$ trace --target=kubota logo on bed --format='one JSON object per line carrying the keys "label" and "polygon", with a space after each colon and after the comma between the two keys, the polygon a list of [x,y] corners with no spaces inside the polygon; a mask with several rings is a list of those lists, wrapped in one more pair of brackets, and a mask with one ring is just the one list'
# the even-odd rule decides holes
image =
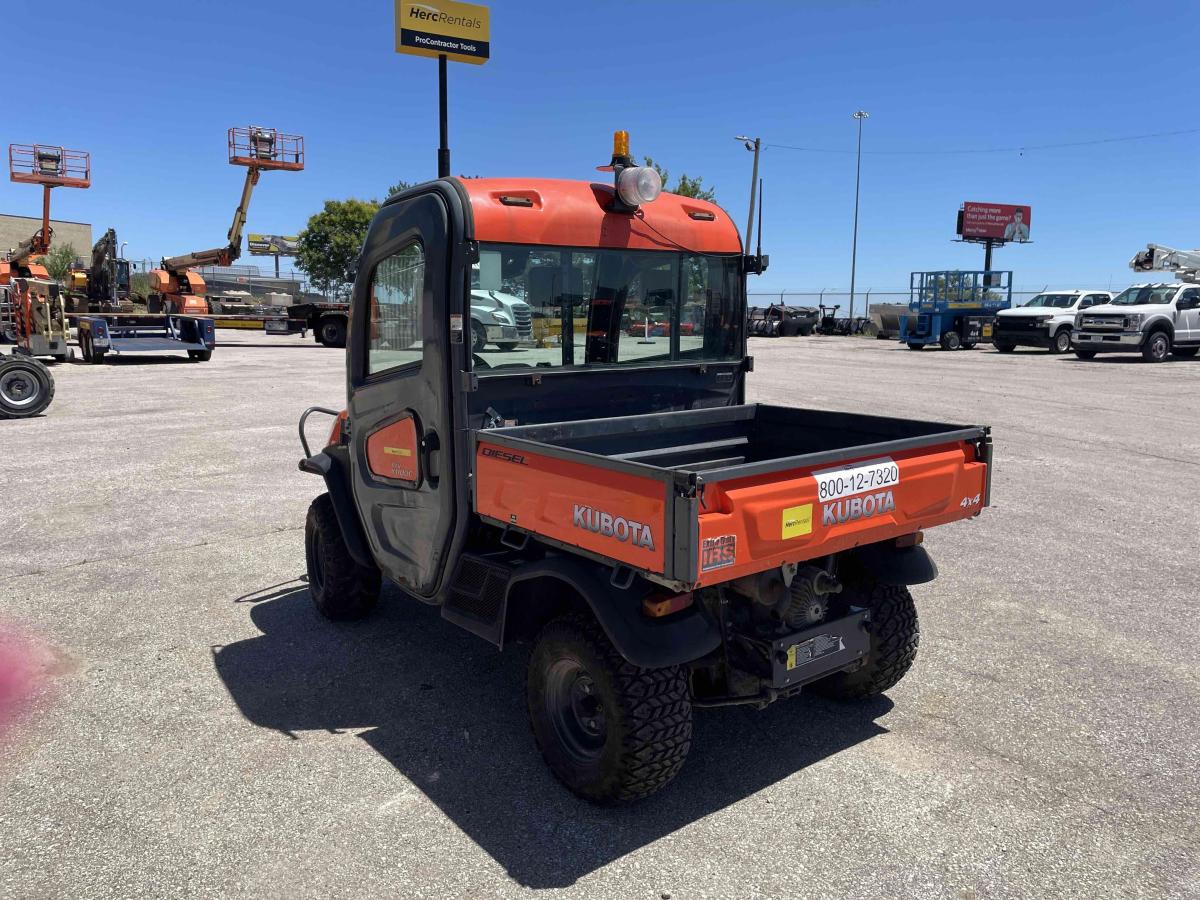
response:
{"label": "kubota logo on bed", "polygon": [[835,525],[892,511],[897,507],[891,489],[859,497],[852,497],[825,504],[822,508],[822,526]]}
{"label": "kubota logo on bed", "polygon": [[606,537],[609,537],[654,551],[655,546],[650,526],[602,511],[585,505],[575,504],[573,510],[573,525],[578,528],[591,531]]}

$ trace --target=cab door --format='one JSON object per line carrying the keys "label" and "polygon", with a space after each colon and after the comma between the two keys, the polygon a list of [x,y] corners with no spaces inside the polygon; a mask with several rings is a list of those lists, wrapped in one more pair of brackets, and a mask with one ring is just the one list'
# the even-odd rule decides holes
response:
{"label": "cab door", "polygon": [[383,573],[413,593],[430,599],[438,591],[456,522],[456,482],[453,449],[454,396],[451,379],[451,314],[457,317],[456,339],[461,343],[462,302],[451,298],[451,267],[455,242],[461,240],[451,208],[454,198],[442,182],[417,189],[384,206],[373,220],[362,252],[352,300],[348,368],[352,484],[356,505],[374,556]]}
{"label": "cab door", "polygon": [[1200,288],[1190,287],[1180,292],[1176,300],[1175,343],[1185,343],[1200,342]]}

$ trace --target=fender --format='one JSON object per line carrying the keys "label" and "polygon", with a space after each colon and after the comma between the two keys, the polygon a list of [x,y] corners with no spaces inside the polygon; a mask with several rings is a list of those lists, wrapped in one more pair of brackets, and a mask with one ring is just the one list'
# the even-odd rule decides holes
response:
{"label": "fender", "polygon": [[529,579],[549,577],[567,584],[584,600],[614,646],[630,663],[643,668],[659,668],[687,663],[707,655],[721,645],[720,627],[708,618],[698,605],[660,620],[647,618],[642,613],[641,594],[636,590],[615,588],[608,581],[596,576],[596,566],[565,557],[551,557],[520,567],[509,583],[502,614],[501,634],[506,636],[513,588]]}
{"label": "fender", "polygon": [[1144,345],[1151,335],[1159,331],[1163,331],[1167,333],[1172,343],[1174,343],[1175,331],[1174,322],[1164,314],[1156,314],[1147,322],[1143,325],[1140,346]]}
{"label": "fender", "polygon": [[331,445],[312,456],[302,460],[299,464],[301,471],[321,475],[325,481],[348,552],[359,565],[369,568],[375,568],[375,563],[372,556],[356,509],[351,491],[350,472],[348,451],[345,447]]}
{"label": "fender", "polygon": [[889,541],[859,547],[849,554],[855,564],[885,584],[906,586],[926,583],[934,580],[938,574],[937,565],[923,546],[898,547]]}

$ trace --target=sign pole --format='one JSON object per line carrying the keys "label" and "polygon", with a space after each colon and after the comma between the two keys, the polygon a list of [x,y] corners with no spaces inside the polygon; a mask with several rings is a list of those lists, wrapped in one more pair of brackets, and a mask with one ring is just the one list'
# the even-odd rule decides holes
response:
{"label": "sign pole", "polygon": [[990,273],[992,268],[992,254],[994,242],[991,238],[985,240],[985,255],[984,268],[985,272]]}
{"label": "sign pole", "polygon": [[438,178],[449,177],[451,173],[450,158],[450,150],[448,144],[447,71],[448,67],[446,54],[439,54],[438,58],[439,78],[439,113],[440,143],[438,151]]}

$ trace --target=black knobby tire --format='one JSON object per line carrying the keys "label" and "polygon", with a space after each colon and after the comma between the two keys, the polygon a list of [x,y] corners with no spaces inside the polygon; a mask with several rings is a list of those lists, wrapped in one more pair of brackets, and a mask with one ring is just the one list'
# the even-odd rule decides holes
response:
{"label": "black knobby tire", "polygon": [[860,699],[884,692],[899,682],[911,667],[916,658],[919,642],[919,627],[916,607],[908,588],[904,586],[871,583],[855,589],[848,588],[839,598],[839,603],[870,608],[870,649],[862,666],[854,671],[836,673],[815,683],[813,687],[826,695],[845,700]]}
{"label": "black knobby tire", "polygon": [[1076,349],[1074,352],[1078,359],[1091,360],[1097,355],[1097,351]]}
{"label": "black knobby tire", "polygon": [[190,360],[198,362],[206,362],[210,360],[212,356],[212,350],[188,350],[187,352]]}
{"label": "black knobby tire", "polygon": [[915,351],[919,351],[923,350],[925,345],[921,343],[909,342],[907,345],[908,349]]}
{"label": "black knobby tire", "polygon": [[1049,348],[1049,352],[1053,354],[1066,354],[1071,348],[1071,330],[1065,327],[1060,329],[1052,338]]}
{"label": "black knobby tire", "polygon": [[361,567],[349,554],[329,494],[322,494],[313,500],[309,508],[305,528],[305,552],[310,594],[319,612],[330,620],[352,620],[361,618],[369,614],[378,602],[381,585],[381,577],[378,569]]}
{"label": "black knobby tire", "polygon": [[472,319],[471,327],[472,333],[472,350],[476,353],[482,352],[485,348],[487,343],[486,331],[482,325]]}
{"label": "black knobby tire", "polygon": [[1013,352],[1015,349],[1015,344],[1008,343],[1006,342],[996,341],[992,343],[998,352],[1005,353]]}
{"label": "black knobby tire", "polygon": [[655,669],[638,668],[623,658],[590,616],[575,615],[550,621],[537,637],[530,659],[527,680],[527,705],[532,731],[541,754],[554,775],[573,793],[598,804],[625,804],[649,796],[666,786],[680,770],[690,749],[692,732],[692,708],[685,671],[677,666]]}
{"label": "black knobby tire", "polygon": [[81,332],[78,339],[80,350],[82,360],[86,363],[92,363],[92,348],[90,335],[86,332]]}
{"label": "black knobby tire", "polygon": [[1172,349],[1172,355],[1182,358],[1191,358],[1196,356],[1200,348],[1194,347],[1176,347]]}
{"label": "black knobby tire", "polygon": [[335,348],[345,347],[346,341],[346,324],[344,320],[337,316],[327,317],[318,322],[316,334],[320,343],[326,347]]}
{"label": "black knobby tire", "polygon": [[500,350],[506,352],[511,352],[517,348],[519,342],[505,342],[496,344]]}
{"label": "black knobby tire", "polygon": [[943,349],[953,351],[960,349],[962,345],[961,336],[955,331],[947,331],[940,337],[940,343]]}
{"label": "black knobby tire", "polygon": [[48,368],[39,361],[30,357],[16,356],[0,359],[0,418],[27,418],[41,414],[52,402],[55,391],[54,379]]}
{"label": "black knobby tire", "polygon": [[1158,331],[1151,334],[1146,340],[1142,348],[1143,359],[1150,362],[1163,362],[1171,355],[1171,342],[1167,332]]}

